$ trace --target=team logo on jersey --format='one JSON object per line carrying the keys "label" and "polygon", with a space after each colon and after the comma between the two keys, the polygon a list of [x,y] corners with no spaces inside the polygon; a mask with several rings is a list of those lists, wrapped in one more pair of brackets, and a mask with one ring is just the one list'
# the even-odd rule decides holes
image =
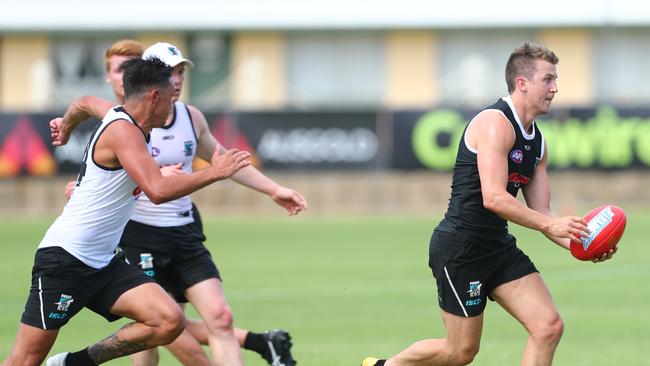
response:
{"label": "team logo on jersey", "polygon": [[192,156],[194,143],[193,141],[185,141],[184,144],[184,150],[185,156]]}
{"label": "team logo on jersey", "polygon": [[172,140],[174,139],[174,135],[166,135],[162,137],[162,140]]}
{"label": "team logo on jersey", "polygon": [[470,297],[475,297],[480,296],[482,285],[483,284],[479,281],[473,281],[469,282],[469,290],[467,291]]}
{"label": "team logo on jersey", "polygon": [[152,157],[158,157],[156,156],[160,155],[160,149],[156,147],[152,147],[151,149],[151,153]]}
{"label": "team logo on jersey", "polygon": [[57,310],[60,311],[66,312],[73,301],[74,301],[71,295],[61,294],[58,302],[55,302],[55,305],[57,305]]}
{"label": "team logo on jersey", "polygon": [[531,146],[529,145],[524,145],[525,150],[530,151],[531,150]]}
{"label": "team logo on jersey", "polygon": [[523,152],[520,150],[519,149],[511,151],[510,155],[510,159],[514,162],[518,164],[522,162],[523,160]]}

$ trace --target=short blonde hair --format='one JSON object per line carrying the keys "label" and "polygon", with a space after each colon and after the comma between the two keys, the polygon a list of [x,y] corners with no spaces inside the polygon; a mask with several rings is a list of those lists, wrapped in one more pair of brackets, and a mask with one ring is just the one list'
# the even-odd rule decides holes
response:
{"label": "short blonde hair", "polygon": [[113,43],[110,47],[106,49],[105,53],[105,57],[106,71],[108,71],[110,66],[109,61],[111,57],[116,55],[121,56],[126,56],[141,57],[144,52],[144,46],[140,42],[130,39],[123,39]]}
{"label": "short blonde hair", "polygon": [[515,90],[515,81],[517,77],[523,75],[530,79],[535,71],[535,61],[538,60],[546,61],[554,65],[558,63],[559,59],[554,52],[543,46],[525,42],[523,45],[515,49],[510,56],[506,66],[505,75],[507,85],[509,94]]}

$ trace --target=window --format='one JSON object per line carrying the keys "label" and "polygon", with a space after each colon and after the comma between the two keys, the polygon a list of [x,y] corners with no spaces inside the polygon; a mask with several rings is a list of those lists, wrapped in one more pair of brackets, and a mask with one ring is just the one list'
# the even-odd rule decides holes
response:
{"label": "window", "polygon": [[650,73],[648,66],[648,59],[650,59],[650,30],[604,28],[598,33],[594,49],[595,69],[593,73],[597,92],[597,101],[602,104],[625,106],[646,106],[650,95]]}
{"label": "window", "polygon": [[439,62],[440,62],[439,76],[442,94],[441,99],[443,104],[456,107],[480,107],[493,102],[497,99],[508,94],[505,78],[505,67],[509,56],[514,49],[526,41],[534,41],[534,31],[520,30],[450,30],[440,32]]}
{"label": "window", "polygon": [[330,33],[326,34],[289,34],[287,54],[287,93],[290,106],[301,108],[306,107],[375,107],[381,104],[384,84],[384,59],[383,38],[378,34],[359,34]]}

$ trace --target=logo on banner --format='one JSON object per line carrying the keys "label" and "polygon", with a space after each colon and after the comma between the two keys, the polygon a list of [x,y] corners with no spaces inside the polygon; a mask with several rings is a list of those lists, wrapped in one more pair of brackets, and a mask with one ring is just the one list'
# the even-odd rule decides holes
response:
{"label": "logo on banner", "polygon": [[361,163],[371,161],[377,154],[379,147],[378,138],[374,131],[362,127],[347,129],[331,127],[333,128],[314,128],[268,129],[263,133],[258,146],[258,153],[265,160],[276,161],[282,163]]}
{"label": "logo on banner", "polygon": [[32,175],[43,176],[48,176],[53,175],[56,171],[56,164],[47,146],[32,124],[29,118],[23,117],[17,120],[4,139],[0,141],[0,177],[6,177],[15,176],[24,171]]}

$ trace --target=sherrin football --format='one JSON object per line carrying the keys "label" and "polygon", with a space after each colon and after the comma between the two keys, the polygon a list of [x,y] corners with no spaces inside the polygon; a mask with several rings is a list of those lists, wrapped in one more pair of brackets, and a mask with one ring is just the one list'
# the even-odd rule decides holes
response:
{"label": "sherrin football", "polygon": [[589,212],[584,218],[591,232],[589,236],[580,241],[571,241],[570,245],[570,249],[573,256],[580,260],[586,261],[599,256],[615,247],[623,235],[626,224],[626,216],[624,210],[614,205],[605,205],[596,208]]}

